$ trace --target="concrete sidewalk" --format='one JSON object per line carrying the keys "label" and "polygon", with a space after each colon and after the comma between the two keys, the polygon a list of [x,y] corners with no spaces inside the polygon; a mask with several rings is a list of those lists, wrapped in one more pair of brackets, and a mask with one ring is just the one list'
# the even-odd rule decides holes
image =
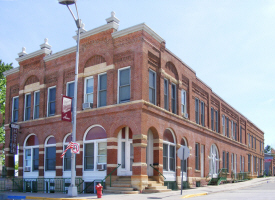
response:
{"label": "concrete sidewalk", "polygon": [[[180,196],[181,190],[162,193],[142,194],[103,194],[102,200],[109,200],[113,199],[118,200],[137,200],[160,199],[164,199],[171,200],[185,198],[189,198],[197,196],[206,195],[212,193],[216,193],[245,188],[268,182],[275,182],[275,177],[270,177],[266,178],[258,178],[251,180],[243,182],[235,183],[224,184],[219,186],[211,186],[201,187],[193,189],[183,190],[183,194]],[[67,200],[72,199],[76,200],[85,199],[97,199],[96,194],[79,194],[78,197],[70,198],[67,194],[57,193],[26,193],[8,192],[3,193],[7,196],[26,196],[26,199],[49,200]]]}

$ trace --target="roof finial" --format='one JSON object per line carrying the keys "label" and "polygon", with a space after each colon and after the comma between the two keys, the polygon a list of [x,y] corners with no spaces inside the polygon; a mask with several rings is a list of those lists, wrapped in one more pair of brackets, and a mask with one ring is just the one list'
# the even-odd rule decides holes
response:
{"label": "roof finial", "polygon": [[51,45],[48,44],[48,38],[45,38],[44,41],[44,43],[40,45],[41,50],[42,49],[46,49],[45,48],[50,50],[51,49]]}
{"label": "roof finial", "polygon": [[18,53],[18,56],[21,57],[27,54],[26,52],[26,48],[24,47],[22,47],[22,52]]}
{"label": "roof finial", "polygon": [[111,23],[114,22],[118,24],[119,24],[120,20],[119,19],[115,17],[115,13],[113,10],[111,13],[111,17],[110,17],[106,19],[107,23]]}

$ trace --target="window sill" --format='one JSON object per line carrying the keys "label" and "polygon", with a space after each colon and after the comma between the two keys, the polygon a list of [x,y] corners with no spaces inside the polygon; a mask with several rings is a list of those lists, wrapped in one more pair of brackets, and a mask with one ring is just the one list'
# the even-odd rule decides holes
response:
{"label": "window sill", "polygon": [[198,172],[202,172],[199,170],[195,170],[195,172],[200,173]]}

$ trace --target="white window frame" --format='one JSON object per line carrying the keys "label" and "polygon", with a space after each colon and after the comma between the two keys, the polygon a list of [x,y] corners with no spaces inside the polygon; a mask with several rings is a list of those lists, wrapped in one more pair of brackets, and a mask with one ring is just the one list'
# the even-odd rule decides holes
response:
{"label": "white window frame", "polygon": [[[234,155],[232,152],[231,157],[231,171],[234,171]],[[234,172],[234,173],[235,173],[236,172]]]}
{"label": "white window frame", "polygon": [[222,115],[222,128],[223,134],[225,137],[225,115]]}
{"label": "white window frame", "polygon": [[219,131],[219,119],[218,121],[219,117],[218,110],[214,110],[215,116],[215,127],[217,134]]}
{"label": "white window frame", "polygon": [[234,137],[234,123],[232,119],[231,122],[231,135],[232,139],[236,139]]}
{"label": "white window frame", "polygon": [[[100,88],[100,76],[105,75],[107,76],[107,72],[103,72],[105,73],[98,74],[98,78],[97,93],[97,107],[103,107],[105,106],[101,106],[99,103],[99,94],[100,90],[99,92]],[[107,88],[108,86],[106,82],[107,87],[106,88],[106,107],[107,105]],[[108,83],[108,78],[107,81]]]}
{"label": "white window frame", "polygon": [[214,131],[215,127],[215,123],[214,119],[215,111],[213,107],[211,107],[211,130]]}
{"label": "white window frame", "polygon": [[69,84],[74,83],[74,81],[69,81],[71,82],[67,82],[66,85],[66,96],[68,96],[68,88]]}
{"label": "white window frame", "polygon": [[[94,94],[94,77],[92,76],[88,77],[86,77],[84,83],[84,103],[88,103],[87,99],[87,95],[92,94],[93,94],[93,97],[92,102],[88,102],[93,104]],[[93,92],[91,93],[86,93],[87,83],[87,81],[90,79],[92,79],[93,85]]]}
{"label": "white window frame", "polygon": [[[171,83],[171,111],[173,114],[177,114],[177,85],[175,83]],[[172,96],[173,89],[172,91],[173,85],[175,88],[175,101],[174,99],[175,103],[175,112],[173,112],[172,107],[173,103],[172,105],[173,98],[173,94]]]}
{"label": "white window frame", "polygon": [[34,170],[33,169],[33,149],[38,148],[39,150],[39,145],[30,146],[26,146],[26,144],[29,138],[33,135],[37,137],[35,134],[31,134],[27,136],[24,143],[23,150],[24,148],[23,157],[23,165],[25,169],[26,166],[27,168],[25,160],[26,161],[25,157],[26,151],[26,150],[30,150],[31,152],[31,159],[30,159],[31,161],[30,172],[26,172],[24,172],[24,169],[23,170],[24,173],[29,173],[31,172],[34,173],[34,172],[38,174],[39,170],[40,169]]}
{"label": "white window frame", "polygon": [[[49,99],[50,91],[49,93],[50,89],[55,88],[57,87],[55,86],[50,87],[48,88],[47,101],[47,117],[54,116],[56,115],[56,105],[55,108],[55,114],[53,115],[49,115]],[[55,100],[55,105],[56,103],[56,98]]]}
{"label": "white window frame", "polygon": [[[169,110],[169,84],[168,79],[164,79],[164,109]],[[167,84],[167,90],[166,92],[165,90],[165,81]],[[166,98],[167,105],[165,105],[165,100]],[[165,95],[165,91],[166,93],[166,97]]]}
{"label": "white window frame", "polygon": [[[118,69],[118,76],[117,91],[117,104],[125,103],[130,102],[131,100],[131,81],[132,83],[131,77],[131,73],[132,69],[131,71],[131,66],[129,66],[122,68]],[[124,70],[126,69],[130,69],[130,76],[129,74],[130,80],[130,95],[129,93],[130,97],[130,100],[128,101],[122,102],[120,103],[120,71]]]}
{"label": "white window frame", "polygon": [[[176,153],[177,149],[176,151],[175,137],[174,132],[170,129],[168,129],[171,133],[172,134],[174,143],[167,141],[162,141],[164,142],[162,143],[167,145],[167,166],[168,170],[165,170],[163,169],[164,172],[171,172],[176,173],[177,169],[176,160],[177,160]],[[170,168],[170,146],[173,146],[175,149],[175,156],[174,154],[175,162],[175,171],[172,171]]]}
{"label": "white window frame", "polygon": [[248,147],[250,147],[250,134],[248,132]]}
{"label": "white window frame", "polygon": [[[26,100],[28,95],[30,95],[30,100],[31,98],[31,93],[26,93],[24,99],[24,121],[27,121],[31,120],[31,115],[30,118],[27,120],[26,119],[26,112],[27,106],[26,108],[27,101]],[[30,112],[31,110],[31,101],[30,103],[30,107],[27,108],[30,108]],[[31,112],[29,113],[31,114]]]}
{"label": "white window frame", "polygon": [[201,113],[200,111],[201,119],[201,125],[204,126],[205,126],[205,103],[202,101],[200,101],[200,107]]}
{"label": "white window frame", "polygon": [[[35,105],[37,101],[36,96],[37,93],[39,93],[39,100],[40,98],[40,90],[36,91],[35,90],[34,95],[33,110],[33,119],[39,119],[39,115],[38,113],[38,118],[35,118],[36,105]],[[39,107],[39,111],[40,109],[40,101],[38,105]]]}
{"label": "white window frame", "polygon": [[182,115],[186,114],[187,112],[187,108],[186,101],[187,103],[186,98],[186,94],[187,94],[185,90],[183,88],[181,91],[181,109]]}
{"label": "white window frame", "polygon": [[[156,99],[157,92],[156,94],[157,88],[156,82],[157,76],[156,72],[151,69],[149,69],[149,89],[150,91],[150,73],[151,71],[154,75],[154,82],[155,86],[154,91],[155,94],[154,95],[155,99],[154,97],[154,102],[150,102],[150,96],[149,98],[149,102],[155,105],[158,103],[156,101],[157,97]],[[149,91],[148,93],[149,96]]]}
{"label": "white window frame", "polygon": [[[200,100],[197,98],[195,98],[195,122],[198,124],[200,124]],[[196,111],[196,105],[198,105],[197,110],[197,114]]]}
{"label": "white window frame", "polygon": [[[18,113],[18,117],[19,115],[19,96],[15,96],[14,98],[13,96],[12,103],[12,122],[14,122],[14,99],[18,98],[18,111],[17,109]],[[17,121],[18,123],[18,120]]]}

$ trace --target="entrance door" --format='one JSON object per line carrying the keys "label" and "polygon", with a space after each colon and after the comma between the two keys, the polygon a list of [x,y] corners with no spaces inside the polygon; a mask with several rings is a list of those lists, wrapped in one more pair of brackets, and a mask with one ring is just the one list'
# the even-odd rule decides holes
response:
{"label": "entrance door", "polygon": [[132,174],[132,166],[134,157],[133,150],[132,139],[132,135],[129,129],[129,127],[125,127],[121,129],[118,135],[118,164],[122,164],[121,165],[118,169],[118,175],[121,176],[131,176]]}
{"label": "entrance door", "polygon": [[201,161],[200,160],[201,165],[201,177],[204,177],[204,147],[206,146],[202,145],[201,146],[201,157],[200,155]]}
{"label": "entrance door", "polygon": [[153,165],[153,151],[154,153],[153,146],[153,135],[150,129],[148,131],[147,138],[147,142],[146,155],[147,171],[147,175],[149,176],[153,176],[153,169],[150,165],[154,166]]}
{"label": "entrance door", "polygon": [[219,165],[219,156],[218,151],[216,145],[213,144],[211,147],[210,151],[209,160],[210,174],[212,178],[216,178],[218,177]]}

